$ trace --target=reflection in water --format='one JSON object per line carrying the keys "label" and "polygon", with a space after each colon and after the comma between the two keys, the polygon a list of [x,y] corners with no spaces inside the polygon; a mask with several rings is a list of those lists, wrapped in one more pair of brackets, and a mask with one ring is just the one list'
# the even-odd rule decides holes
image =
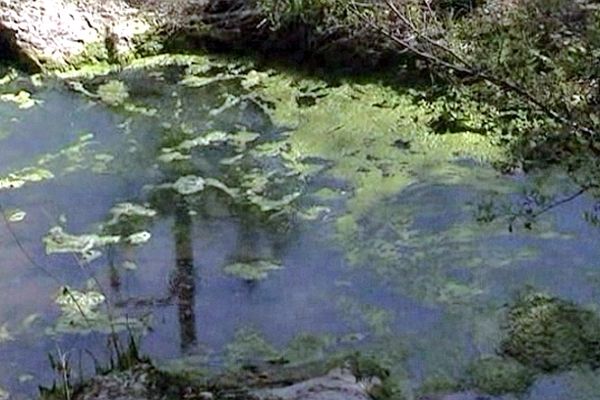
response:
{"label": "reflection in water", "polygon": [[176,296],[177,302],[180,336],[180,344],[181,348],[184,353],[188,352],[197,342],[195,307],[195,295],[196,289],[193,247],[192,242],[193,234],[192,219],[188,205],[185,199],[179,198],[175,205],[173,230],[175,245],[175,253],[176,257],[175,268],[175,272],[171,284],[172,293]]}

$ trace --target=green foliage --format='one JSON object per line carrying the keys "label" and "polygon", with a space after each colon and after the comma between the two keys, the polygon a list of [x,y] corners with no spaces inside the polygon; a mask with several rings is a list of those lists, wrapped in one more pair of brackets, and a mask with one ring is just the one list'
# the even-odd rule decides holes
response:
{"label": "green foliage", "polygon": [[[465,49],[462,53],[476,69],[489,75],[518,85],[547,110],[551,110],[574,124],[596,131],[600,130],[600,110],[598,106],[597,74],[600,51],[600,41],[598,33],[600,10],[585,6],[585,2],[574,2],[566,0],[532,0],[505,7],[500,14],[480,12],[458,24],[457,47]],[[506,131],[518,139],[515,143],[516,154],[520,157],[544,163],[556,162],[595,144],[597,139],[575,130],[571,126],[559,124],[541,109],[516,92],[499,88],[488,83],[479,83],[468,87],[476,99],[496,105],[506,117]],[[517,127],[509,120],[520,114],[519,120],[526,121],[525,126]]]}
{"label": "green foliage", "polygon": [[344,22],[348,21],[351,16],[349,9],[350,0],[258,0],[259,5],[269,17],[274,28],[278,29],[301,23],[308,25],[326,28],[328,24]]}
{"label": "green foliage", "polygon": [[594,312],[578,307],[576,304],[540,293],[534,293],[521,296],[509,310],[506,323],[506,336],[501,345],[502,353],[514,358],[526,366],[546,371],[553,371],[565,369],[578,364],[598,365],[600,361],[600,319]]}

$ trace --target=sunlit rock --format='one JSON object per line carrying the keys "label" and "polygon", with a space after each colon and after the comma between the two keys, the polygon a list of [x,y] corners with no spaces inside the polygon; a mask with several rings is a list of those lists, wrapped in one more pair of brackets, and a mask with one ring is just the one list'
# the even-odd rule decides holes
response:
{"label": "sunlit rock", "polygon": [[71,63],[91,61],[107,61],[111,58],[132,50],[134,46],[133,40],[135,36],[148,32],[153,26],[148,22],[150,15],[141,15],[139,10],[120,0],[112,0],[92,3],[73,0],[22,0],[18,1],[2,0],[0,4],[0,34],[20,60],[35,70],[57,67],[64,67]]}

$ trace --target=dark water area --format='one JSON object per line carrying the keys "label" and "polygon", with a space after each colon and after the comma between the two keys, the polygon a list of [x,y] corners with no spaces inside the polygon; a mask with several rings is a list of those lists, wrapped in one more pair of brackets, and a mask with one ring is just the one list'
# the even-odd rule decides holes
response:
{"label": "dark water area", "polygon": [[[415,174],[417,181],[379,199],[367,213],[351,215],[357,226],[350,233],[341,222],[355,193],[327,167],[327,161],[308,154],[301,162],[275,150],[294,130],[275,125],[255,98],[239,96],[227,77],[207,84],[183,85],[185,66],[123,71],[86,80],[50,79],[32,90],[30,108],[10,99],[0,102],[0,180],[0,205],[6,217],[0,223],[0,386],[15,399],[35,397],[38,385],[47,385],[57,378],[48,363],[48,354],[67,353],[76,374],[90,374],[94,358],[105,363],[110,356],[106,328],[101,325],[106,303],[113,318],[126,318],[140,335],[141,350],[162,365],[219,370],[237,363],[251,363],[286,353],[296,338],[310,336],[321,345],[316,358],[344,350],[360,350],[389,359],[411,392],[432,376],[459,379],[474,358],[496,354],[502,336],[501,315],[519,292],[530,288],[597,310],[600,287],[598,229],[581,216],[595,205],[594,198],[582,196],[540,216],[533,229],[509,230],[506,221],[476,222],[479,204],[496,188],[494,200],[519,204],[524,189],[536,185],[539,177],[503,176],[483,162],[458,169],[490,178],[475,185],[458,180]],[[589,370],[540,377],[522,399],[595,399],[598,375]],[[63,285],[82,293],[95,292],[107,297],[100,307],[92,307],[94,325],[91,329],[56,303]],[[578,189],[557,171],[551,171],[543,182],[544,188],[561,195]],[[61,228],[55,253],[44,240],[56,226]],[[234,135],[201,144],[188,142],[217,132]],[[98,236],[121,235],[119,243],[98,246]],[[79,250],[69,251],[59,248],[73,238]],[[96,235],[96,243],[78,241],[79,235]],[[129,213],[115,214],[115,207],[130,203]],[[32,166],[52,173],[52,177],[27,169]],[[22,187],[10,188],[8,182],[22,180]],[[454,169],[458,163],[449,159],[447,168]],[[226,191],[239,186],[235,196]]]}

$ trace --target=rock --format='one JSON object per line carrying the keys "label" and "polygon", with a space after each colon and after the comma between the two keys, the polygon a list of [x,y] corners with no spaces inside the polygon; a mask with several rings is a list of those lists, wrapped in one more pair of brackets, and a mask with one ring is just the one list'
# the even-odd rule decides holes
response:
{"label": "rock", "polygon": [[141,364],[129,370],[122,372],[114,372],[107,375],[102,375],[94,377],[75,393],[73,397],[74,400],[159,400],[161,396],[153,387],[152,376],[153,371],[152,367],[146,364]]}
{"label": "rock", "polygon": [[281,388],[256,390],[251,394],[262,400],[370,400],[369,391],[371,387],[379,383],[377,379],[363,382],[357,380],[355,376],[348,369],[338,368],[333,370],[325,376],[314,378]]}
{"label": "rock", "polygon": [[[378,378],[358,380],[349,368],[337,368],[322,376],[291,382],[297,382],[283,387],[273,387],[282,383],[280,379],[270,382],[268,378],[254,384],[260,384],[261,389],[248,389],[256,386],[237,375],[235,385],[229,384],[227,379],[216,380],[209,384],[198,382],[194,383],[182,375],[162,372],[149,364],[141,363],[125,371],[116,371],[94,377],[75,390],[72,400],[162,400],[166,398],[189,398],[207,400],[222,398],[242,400],[371,400],[370,391],[382,384]],[[268,373],[264,372],[260,374],[264,378]]]}
{"label": "rock", "polygon": [[[0,0],[0,48],[7,48],[26,65],[35,70],[41,70],[51,67],[61,67],[82,58],[109,58],[110,43],[114,52],[119,53],[130,51],[133,45],[133,37],[147,32],[152,28],[146,16],[142,17],[138,9],[132,7],[122,0],[109,0],[94,2],[79,0],[22,0],[18,1]],[[92,51],[92,46],[96,46],[96,51]]]}

